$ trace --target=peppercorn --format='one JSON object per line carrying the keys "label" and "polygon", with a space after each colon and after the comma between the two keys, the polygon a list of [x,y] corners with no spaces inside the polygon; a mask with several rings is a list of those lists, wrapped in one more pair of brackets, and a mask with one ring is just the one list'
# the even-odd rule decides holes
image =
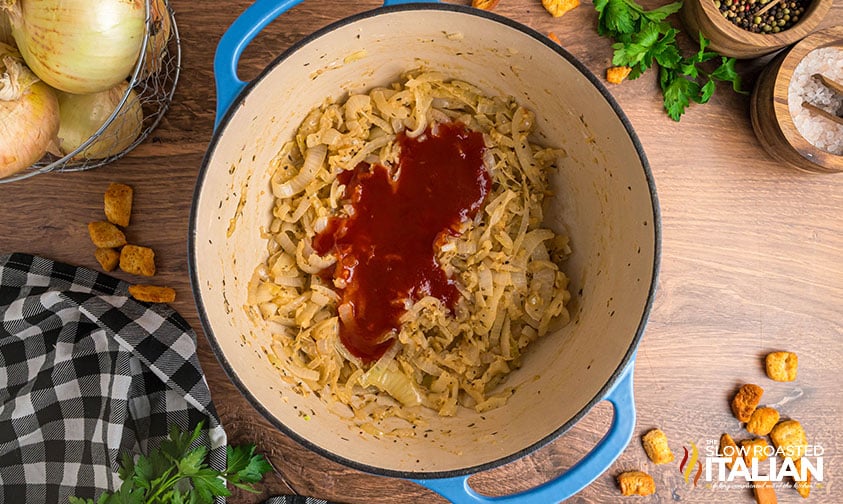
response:
{"label": "peppercorn", "polygon": [[783,1],[771,7],[761,16],[755,14],[766,7],[773,0],[713,0],[716,7],[726,19],[741,28],[754,33],[778,33],[791,27],[799,21],[800,17],[805,11],[812,0],[799,0]]}

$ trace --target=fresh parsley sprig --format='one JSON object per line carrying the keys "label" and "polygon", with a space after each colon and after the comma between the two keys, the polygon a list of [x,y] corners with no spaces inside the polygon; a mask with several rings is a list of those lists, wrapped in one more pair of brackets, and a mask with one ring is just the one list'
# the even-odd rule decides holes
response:
{"label": "fresh parsley sprig", "polygon": [[227,446],[227,468],[221,472],[210,467],[207,463],[207,449],[203,446],[191,448],[200,435],[202,428],[201,422],[192,432],[183,432],[176,426],[171,427],[168,439],[163,441],[158,449],[136,458],[127,453],[123,453],[118,473],[123,482],[120,488],[114,493],[105,492],[96,500],[70,497],[70,504],[154,504],[158,503],[187,504],[212,504],[214,497],[232,495],[225,483],[250,492],[259,493],[252,484],[261,480],[272,468],[262,455],[254,453],[255,445]]}
{"label": "fresh parsley sprig", "polygon": [[[636,79],[655,64],[659,65],[659,83],[663,93],[665,110],[672,119],[678,121],[689,105],[693,102],[702,104],[708,102],[714,93],[717,81],[730,82],[734,91],[742,93],[740,76],[735,70],[736,60],[705,50],[710,43],[701,33],[699,37],[700,47],[699,51],[687,57],[683,55],[676,39],[678,31],[665,20],[682,8],[682,1],[675,2],[648,11],[632,0],[594,0],[594,6],[598,13],[598,34],[614,39],[613,65],[630,67],[629,79]],[[704,70],[712,65],[706,63],[720,57],[720,64],[711,73]]]}

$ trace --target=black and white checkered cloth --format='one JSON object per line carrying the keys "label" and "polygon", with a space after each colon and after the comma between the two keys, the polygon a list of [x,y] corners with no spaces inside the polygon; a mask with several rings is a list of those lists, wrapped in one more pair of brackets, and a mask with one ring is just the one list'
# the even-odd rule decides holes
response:
{"label": "black and white checkered cloth", "polygon": [[[213,405],[210,393],[196,354],[196,336],[184,319],[166,305],[140,303],[127,295],[128,284],[107,275],[25,254],[0,255],[0,446],[0,503],[67,503],[68,497],[95,498],[105,490],[116,490],[121,484],[116,472],[121,453],[147,453],[166,437],[171,424],[189,431],[202,420],[205,428],[200,440],[209,450],[209,464],[216,470],[226,469],[226,436]],[[276,498],[275,502],[288,504],[325,501],[288,496]]]}

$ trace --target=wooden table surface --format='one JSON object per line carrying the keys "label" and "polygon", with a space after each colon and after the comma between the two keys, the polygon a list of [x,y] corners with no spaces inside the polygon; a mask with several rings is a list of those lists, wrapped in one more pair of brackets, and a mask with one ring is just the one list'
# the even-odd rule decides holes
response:
{"label": "wooden table surface", "polygon": [[[741,383],[754,382],[765,387],[764,402],[777,405],[783,414],[801,420],[811,443],[824,447],[824,480],[811,493],[815,502],[843,502],[843,319],[843,175],[812,175],[778,165],[760,147],[750,126],[748,98],[720,88],[708,105],[693,105],[679,124],[664,115],[654,71],[637,80],[609,88],[625,111],[640,138],[654,172],[661,207],[663,238],[661,273],[654,308],[639,350],[635,371],[636,433],[627,449],[607,472],[573,498],[571,502],[620,502],[614,477],[631,468],[652,473],[659,489],[653,497],[628,499],[637,502],[754,502],[750,490],[687,485],[677,465],[686,447],[716,442],[722,432],[747,437],[729,411],[729,400]],[[182,75],[172,106],[153,136],[120,161],[88,172],[40,175],[0,187],[0,253],[26,252],[97,269],[85,224],[101,217],[102,193],[110,181],[122,181],[135,187],[135,205],[129,239],[155,248],[159,271],[156,282],[175,287],[179,296],[173,305],[198,332],[200,358],[222,421],[233,443],[253,442],[270,458],[278,473],[267,478],[263,496],[238,495],[231,502],[258,502],[268,495],[294,492],[348,503],[441,502],[437,495],[410,482],[360,473],[312,453],[271,428],[234,388],[217,363],[202,332],[190,289],[186,259],[189,210],[196,176],[213,127],[214,109],[212,54],[220,35],[249,2],[245,0],[171,0],[181,33]],[[533,454],[506,466],[471,477],[477,489],[496,495],[531,487],[569,468],[608,428],[612,408],[602,403],[569,432]],[[555,31],[564,47],[600,76],[611,61],[610,41],[596,36],[593,4],[588,1],[559,19],[547,15],[538,0],[502,0],[496,10],[544,33]],[[297,39],[340,18],[379,6],[377,1],[352,2],[325,0],[304,2],[268,28],[247,50],[241,63],[241,77],[250,78]],[[799,352],[799,380],[778,384],[764,377],[763,356],[769,351],[786,349]],[[677,462],[656,467],[647,460],[639,436],[654,426],[667,432]],[[748,88],[754,83],[761,61],[738,63]],[[821,27],[843,24],[843,4],[837,3]],[[794,489],[779,491],[780,502],[801,502]],[[118,272],[114,275],[132,282],[133,278]]]}

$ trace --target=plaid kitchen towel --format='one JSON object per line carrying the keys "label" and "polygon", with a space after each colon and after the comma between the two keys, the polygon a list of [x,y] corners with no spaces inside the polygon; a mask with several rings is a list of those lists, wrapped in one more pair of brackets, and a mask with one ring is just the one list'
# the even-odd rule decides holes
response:
{"label": "plaid kitchen towel", "polygon": [[171,424],[187,430],[204,421],[204,431],[199,441],[208,448],[211,468],[224,471],[226,464],[226,436],[218,418],[196,354],[196,336],[184,319],[166,305],[149,305],[127,297],[128,284],[107,275],[25,254],[0,255],[0,446],[0,503],[66,503],[69,496],[94,498],[107,489],[113,490],[121,486],[116,471],[121,453],[147,453],[166,437]]}

